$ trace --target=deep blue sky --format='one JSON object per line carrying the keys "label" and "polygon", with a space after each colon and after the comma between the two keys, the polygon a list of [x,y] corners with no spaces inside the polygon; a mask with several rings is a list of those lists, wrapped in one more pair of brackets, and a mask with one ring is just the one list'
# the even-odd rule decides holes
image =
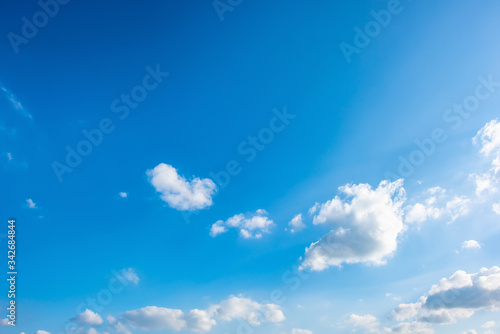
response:
{"label": "deep blue sky", "polygon": [[[124,312],[154,305],[177,310],[204,309],[232,295],[240,294],[257,301],[265,300],[272,289],[282,286],[282,273],[301,262],[305,249],[329,231],[324,225],[313,225],[308,209],[333,198],[341,185],[367,183],[375,189],[388,171],[396,173],[400,155],[407,157],[416,148],[414,140],[428,138],[435,127],[443,128],[448,140],[404,181],[410,205],[422,200],[425,189],[437,186],[448,189],[449,196],[469,196],[475,211],[447,226],[445,217],[410,229],[398,238],[398,249],[382,267],[356,263],[312,273],[297,292],[290,292],[282,308],[287,320],[259,329],[274,333],[290,333],[294,327],[321,333],[331,330],[348,333],[353,329],[344,320],[350,314],[374,314],[387,328],[395,324],[386,318],[398,303],[385,296],[390,291],[412,304],[442,278],[462,269],[471,274],[498,264],[498,219],[490,208],[497,197],[475,199],[474,185],[468,175],[485,169],[486,163],[471,139],[488,122],[498,117],[500,93],[494,93],[456,130],[442,118],[446,110],[475,92],[480,76],[500,79],[498,21],[499,4],[491,1],[476,3],[400,1],[401,11],[348,63],[339,46],[342,42],[354,44],[355,26],[362,28],[373,19],[369,11],[386,10],[386,1],[271,1],[244,1],[220,19],[211,1],[70,1],[16,53],[7,36],[11,32],[20,35],[24,16],[30,20],[41,9],[37,2],[6,1],[1,2],[0,39],[2,66],[0,77],[0,164],[2,184],[0,213],[3,220],[14,216],[18,221],[18,325],[0,331],[10,333],[45,331],[55,334],[74,316],[77,304],[106,287],[114,269],[132,268],[141,280],[114,298],[101,315],[121,316]],[[190,212],[189,224],[182,212],[162,200],[145,172],[162,163],[170,165],[189,181],[194,177],[204,179],[225,168],[229,160],[239,161],[242,171],[212,197],[213,204]],[[67,145],[74,148],[85,138],[81,131],[95,129],[103,119],[110,118],[115,129],[60,182],[53,169],[53,161],[64,163]],[[212,223],[242,213],[250,215],[264,208],[275,225],[259,239],[244,239],[233,229],[215,238],[209,235]],[[142,83],[148,66],[170,73],[123,121],[112,110],[111,103]],[[296,116],[250,163],[238,151],[238,146],[270,125],[274,109],[284,110]],[[476,314],[459,325],[436,327],[437,334],[476,328],[499,315]],[[455,254],[464,241],[472,238],[485,246],[476,252]],[[290,233],[288,223],[299,212],[308,227],[299,233]],[[0,284],[0,306],[7,305],[6,284]],[[36,204],[29,209],[27,198]]]}

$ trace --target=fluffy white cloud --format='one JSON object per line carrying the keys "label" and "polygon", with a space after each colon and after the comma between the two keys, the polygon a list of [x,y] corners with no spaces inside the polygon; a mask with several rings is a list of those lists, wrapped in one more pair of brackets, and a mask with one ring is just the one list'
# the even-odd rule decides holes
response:
{"label": "fluffy white cloud", "polygon": [[291,227],[290,232],[293,233],[297,232],[305,228],[306,226],[303,222],[302,218],[302,214],[297,214],[289,223],[288,225]]}
{"label": "fluffy white cloud", "polygon": [[239,230],[240,235],[244,238],[261,238],[263,233],[269,233],[269,229],[274,225],[273,221],[268,218],[266,210],[259,209],[253,214],[248,215],[240,214],[235,215],[226,220],[227,221],[220,220],[213,224],[210,231],[210,236],[215,237],[220,234],[227,232],[229,228],[234,228]]}
{"label": "fluffy white cloud", "polygon": [[37,334],[51,334],[49,332],[42,330],[38,330],[34,333]]}
{"label": "fluffy white cloud", "polygon": [[285,320],[280,306],[275,304],[260,304],[250,299],[239,296],[230,296],[228,299],[224,300],[219,304],[213,305],[206,310],[194,309],[186,313],[178,309],[173,309],[151,306],[123,313],[120,319],[131,328],[147,331],[156,330],[176,330],[174,331],[186,330],[200,332],[204,332],[208,331],[217,324],[217,320],[224,321],[231,321],[235,319],[241,319],[252,325],[259,325],[263,322],[280,322]]}
{"label": "fluffy white cloud", "polygon": [[122,198],[127,198],[128,197],[128,193],[124,192],[119,192],[119,196]]}
{"label": "fluffy white cloud", "polygon": [[77,316],[71,320],[78,322],[80,326],[98,326],[103,324],[103,320],[99,314],[95,313],[88,309],[87,309],[82,313]]}
{"label": "fluffy white cloud", "polygon": [[178,174],[176,169],[170,165],[162,163],[153,169],[146,171],[151,183],[157,191],[161,193],[161,199],[168,203],[170,207],[180,210],[197,210],[209,207],[213,204],[212,197],[216,191],[216,184],[210,179],[201,179],[196,177],[189,181],[183,176]]}
{"label": "fluffy white cloud", "polygon": [[481,246],[477,241],[473,240],[466,240],[468,241],[464,241],[462,245],[462,249],[480,249],[481,247]]}
{"label": "fluffy white cloud", "polygon": [[351,314],[348,318],[347,322],[351,324],[355,327],[360,327],[368,330],[372,330],[380,326],[378,319],[372,315],[366,314],[368,315],[361,315]]}
{"label": "fluffy white cloud", "polygon": [[402,219],[403,215],[402,205],[406,199],[402,179],[394,182],[382,181],[376,189],[372,189],[368,184],[351,185],[349,184],[339,188],[340,192],[345,195],[347,199],[342,199],[338,196],[318,206],[319,212],[313,217],[313,224],[331,224],[337,227],[306,249],[305,256],[301,268],[309,268],[315,271],[323,270],[331,266],[339,266],[344,263],[359,263],[384,264],[387,257],[391,256],[397,249],[397,238],[406,229]]}
{"label": "fluffy white cloud", "polygon": [[421,297],[417,303],[411,304],[402,304],[394,310],[392,314],[394,319],[400,321],[416,318],[420,322],[436,323],[443,324],[456,322],[458,319],[471,317],[477,310],[484,309],[496,310],[500,307],[500,267],[493,267],[490,269],[482,268],[479,273],[473,274],[468,274],[464,271],[459,270],[449,277],[441,279],[439,283],[433,286],[426,295]]}
{"label": "fluffy white cloud", "polygon": [[124,281],[131,282],[136,285],[138,284],[140,280],[133,268],[126,268],[128,269],[124,269],[120,270],[116,276],[117,279],[121,281]]}
{"label": "fluffy white cloud", "polygon": [[294,328],[293,330],[292,328],[291,334],[312,334],[314,333],[310,330],[307,330]]}

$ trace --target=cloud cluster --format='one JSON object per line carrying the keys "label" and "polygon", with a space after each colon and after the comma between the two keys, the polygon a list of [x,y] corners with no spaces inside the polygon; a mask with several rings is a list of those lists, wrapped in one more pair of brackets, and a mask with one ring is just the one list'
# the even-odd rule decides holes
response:
{"label": "cloud cluster", "polygon": [[264,233],[269,233],[271,227],[275,224],[267,216],[267,211],[260,209],[253,214],[238,214],[231,217],[225,221],[220,220],[211,225],[210,234],[213,238],[220,234],[225,233],[231,228],[239,230],[240,236],[246,239],[253,238],[261,238]]}
{"label": "cloud cluster", "polygon": [[210,179],[201,179],[196,177],[188,181],[184,176],[178,174],[177,170],[172,166],[167,164],[161,163],[153,169],[146,172],[150,182],[160,194],[161,199],[166,202],[169,206],[178,210],[186,211],[203,209],[209,207],[213,204],[212,198],[216,191],[216,184]]}
{"label": "cloud cluster", "polygon": [[430,219],[447,218],[449,222],[453,222],[460,217],[468,214],[470,210],[469,208],[471,200],[465,196],[455,196],[450,199],[446,193],[446,189],[439,187],[434,187],[425,191],[424,195],[429,196],[421,203],[405,206],[405,223],[409,224],[416,223],[421,223]]}
{"label": "cloud cluster", "polygon": [[87,326],[99,326],[103,324],[103,320],[100,315],[97,314],[86,308],[85,312],[82,313],[70,320],[77,322],[80,326],[84,327]]}
{"label": "cloud cluster", "polygon": [[315,271],[323,270],[331,266],[339,266],[345,263],[366,263],[379,265],[385,263],[386,259],[396,251],[398,237],[405,229],[402,206],[406,199],[406,195],[402,179],[394,182],[382,181],[375,190],[369,184],[346,185],[338,189],[346,198],[342,199],[338,196],[322,204],[317,204],[309,211],[314,214],[313,224],[327,224],[336,227],[318,241],[306,248],[305,257],[301,265],[301,269],[308,268]]}
{"label": "cloud cluster", "polygon": [[220,321],[224,321],[228,322],[237,319],[241,319],[252,325],[258,325],[269,322],[283,322],[285,318],[279,305],[273,304],[261,304],[250,299],[240,296],[230,296],[228,299],[224,300],[219,304],[210,306],[207,310],[194,309],[185,314],[182,310],[150,306],[140,309],[124,312],[119,319],[128,327],[145,331],[160,330],[173,330],[177,331],[184,330],[200,332],[208,331]]}
{"label": "cloud cluster", "polygon": [[448,278],[444,278],[430,289],[427,294],[421,297],[418,302],[411,304],[400,304],[392,313],[393,318],[398,321],[402,321],[412,319],[422,322],[441,324],[453,323],[462,318],[470,318],[477,310],[484,309],[498,309],[500,306],[500,268],[495,266],[490,269],[482,268],[478,273],[472,274],[468,274],[464,271],[459,270]]}

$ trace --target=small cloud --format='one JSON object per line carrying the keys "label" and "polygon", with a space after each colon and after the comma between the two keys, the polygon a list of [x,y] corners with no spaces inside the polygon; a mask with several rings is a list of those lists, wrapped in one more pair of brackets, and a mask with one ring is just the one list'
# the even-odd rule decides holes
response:
{"label": "small cloud", "polygon": [[138,284],[140,280],[138,276],[132,268],[127,268],[129,269],[123,269],[118,273],[117,277],[119,280],[123,280],[131,282],[136,285]]}
{"label": "small cloud", "polygon": [[11,153],[9,152],[8,152],[4,155],[6,155],[8,161],[11,161],[13,158]]}
{"label": "small cloud", "polygon": [[303,222],[302,218],[302,214],[297,214],[289,223],[290,228],[291,226],[291,233],[295,233],[307,227],[306,226]]}
{"label": "small cloud", "polygon": [[473,240],[466,240],[468,241],[464,241],[462,245],[462,249],[480,249],[481,247],[481,246],[477,241]]}
{"label": "small cloud", "polygon": [[3,318],[5,319],[0,320],[0,326],[8,326],[9,324],[8,325],[9,320],[7,318]]}
{"label": "small cloud", "polygon": [[480,327],[487,329],[495,327],[496,325],[495,321],[489,321],[487,322]]}
{"label": "small cloud", "polygon": [[119,192],[119,196],[122,198],[127,198],[128,197],[128,193],[126,192]]}
{"label": "small cloud", "polygon": [[241,236],[246,239],[253,238],[261,238],[263,233],[270,233],[269,229],[274,225],[273,221],[268,218],[266,210],[259,209],[253,214],[248,215],[240,214],[235,215],[227,219],[226,221],[220,220],[213,224],[210,231],[210,236],[215,237],[220,234],[227,232],[229,228],[234,228],[239,230]]}
{"label": "small cloud", "polygon": [[49,332],[42,330],[38,330],[34,333],[37,334],[51,334]]}
{"label": "small cloud", "polygon": [[500,202],[496,203],[495,202],[492,206],[493,211],[497,214],[500,215]]}
{"label": "small cloud", "polygon": [[34,203],[34,201],[30,198],[26,200],[28,208],[33,209],[37,208],[36,203]]}
{"label": "small cloud", "polygon": [[14,109],[18,111],[22,116],[32,119],[32,115],[28,112],[14,94],[7,88],[0,83],[0,91],[2,91],[4,95],[10,102]]}
{"label": "small cloud", "polygon": [[203,209],[212,206],[212,198],[216,191],[216,184],[209,178],[202,179],[195,177],[188,181],[184,176],[178,174],[177,169],[170,165],[162,163],[152,169],[147,171],[149,181],[161,195],[161,199],[167,203],[172,208],[183,211],[189,211]]}
{"label": "small cloud", "polygon": [[99,314],[95,313],[88,309],[84,310],[86,311],[71,319],[73,321],[77,322],[81,326],[99,326],[103,324],[103,320]]}

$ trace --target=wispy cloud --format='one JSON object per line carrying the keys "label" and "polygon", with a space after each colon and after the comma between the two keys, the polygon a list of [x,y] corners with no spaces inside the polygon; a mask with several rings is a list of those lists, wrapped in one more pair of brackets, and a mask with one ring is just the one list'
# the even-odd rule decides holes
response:
{"label": "wispy cloud", "polygon": [[3,93],[3,94],[11,103],[14,109],[18,111],[21,115],[30,119],[33,119],[33,116],[29,113],[11,90],[7,88],[1,83],[0,84],[0,89]]}

